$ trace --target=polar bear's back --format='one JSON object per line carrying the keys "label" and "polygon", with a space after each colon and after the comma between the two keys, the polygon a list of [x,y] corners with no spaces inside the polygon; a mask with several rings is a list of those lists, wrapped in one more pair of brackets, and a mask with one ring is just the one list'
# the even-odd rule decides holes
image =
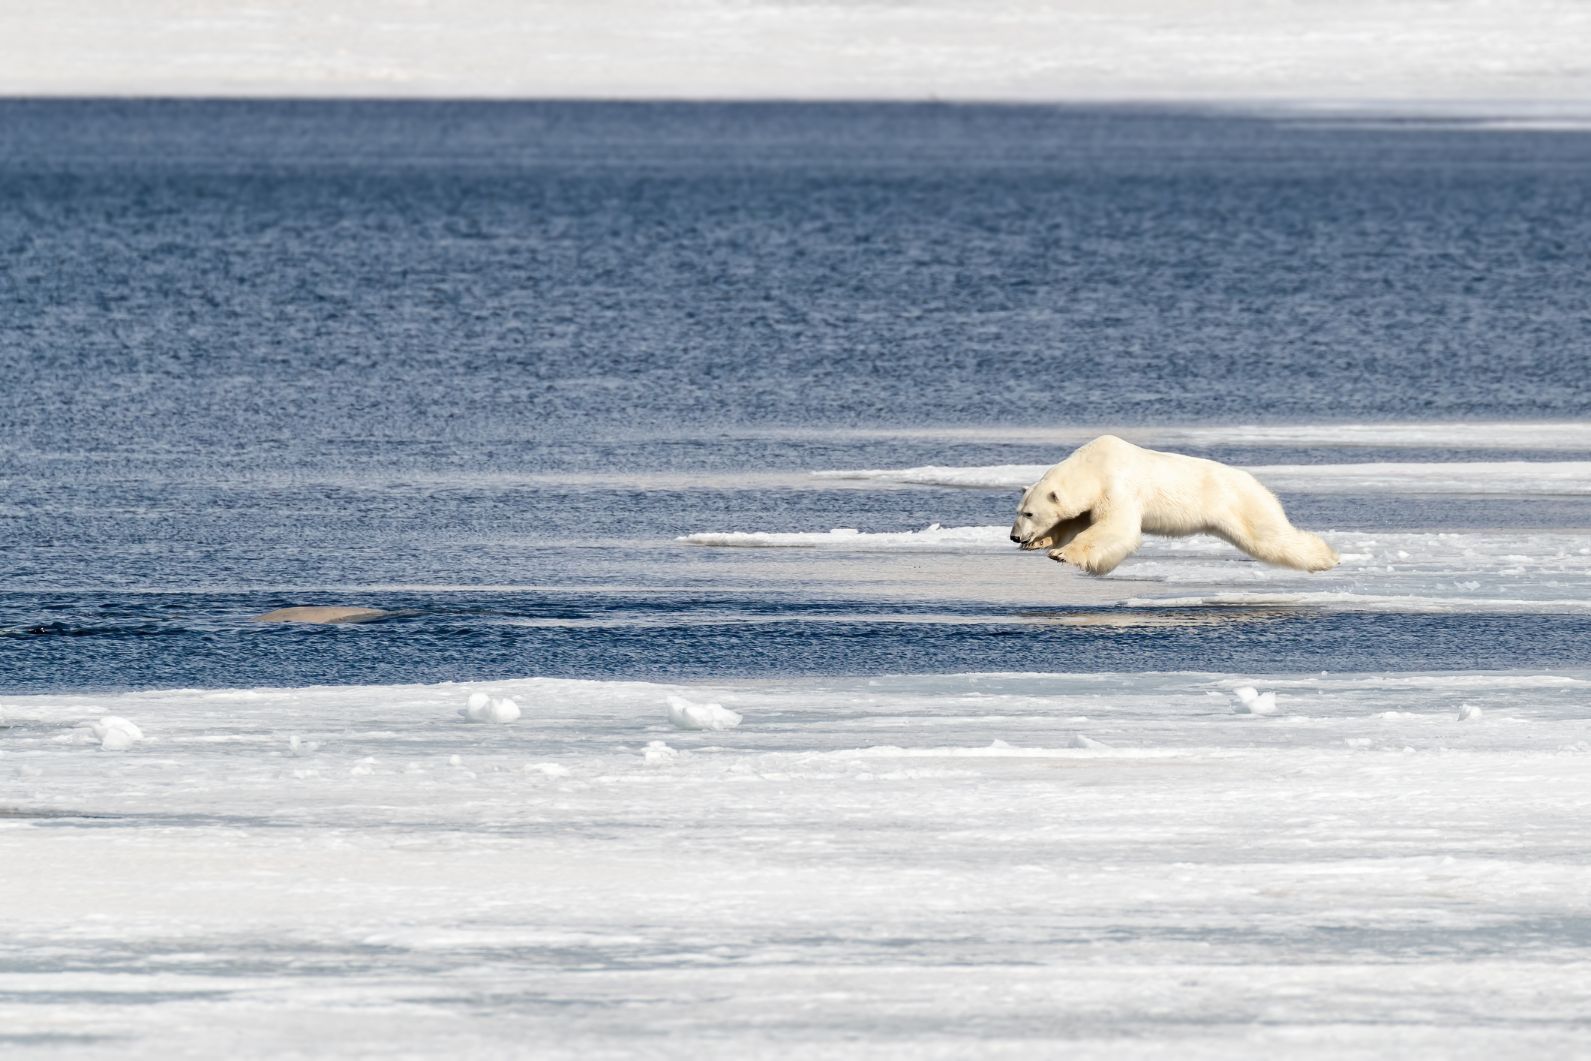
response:
{"label": "polar bear's back", "polygon": [[1272,493],[1248,472],[1207,459],[1139,447],[1113,435],[1099,436],[1074,454],[1114,476],[1113,489],[1136,498],[1142,512],[1142,530],[1147,533],[1174,536],[1208,533],[1222,534],[1239,528],[1226,526],[1226,522],[1287,525],[1281,505]]}

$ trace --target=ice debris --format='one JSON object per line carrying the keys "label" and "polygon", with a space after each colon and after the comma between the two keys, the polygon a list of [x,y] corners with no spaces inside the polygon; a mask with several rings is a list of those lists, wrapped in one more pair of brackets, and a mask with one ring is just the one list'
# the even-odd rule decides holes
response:
{"label": "ice debris", "polygon": [[1078,749],[1103,749],[1109,747],[1106,743],[1091,738],[1085,735],[1079,734],[1075,734],[1069,742],[1069,746]]}
{"label": "ice debris", "polygon": [[88,728],[92,733],[93,737],[99,740],[102,750],[121,751],[128,749],[135,743],[144,739],[142,732],[137,725],[126,719],[118,716],[105,716],[97,721],[81,723],[79,728]]}
{"label": "ice debris", "polygon": [[1470,721],[1477,720],[1483,717],[1483,713],[1482,709],[1476,706],[1467,703],[1461,705],[1456,716],[1458,721]]}
{"label": "ice debris", "polygon": [[664,741],[650,741],[643,752],[643,757],[646,764],[655,765],[670,762],[679,758],[681,752],[668,746]]}
{"label": "ice debris", "polygon": [[312,754],[319,750],[320,746],[319,742],[302,740],[298,734],[292,734],[288,740],[289,753],[294,756],[303,756]]}
{"label": "ice debris", "polygon": [[1252,686],[1244,686],[1234,689],[1233,694],[1239,702],[1236,710],[1238,714],[1269,715],[1276,713],[1276,694],[1272,691],[1261,692]]}
{"label": "ice debris", "polygon": [[494,699],[483,692],[477,692],[470,695],[465,708],[459,710],[460,716],[469,722],[492,723],[507,723],[519,719],[522,713],[516,702],[511,698]]}
{"label": "ice debris", "polygon": [[677,729],[721,731],[737,727],[744,716],[715,703],[697,704],[676,695],[668,695],[667,699],[669,720]]}

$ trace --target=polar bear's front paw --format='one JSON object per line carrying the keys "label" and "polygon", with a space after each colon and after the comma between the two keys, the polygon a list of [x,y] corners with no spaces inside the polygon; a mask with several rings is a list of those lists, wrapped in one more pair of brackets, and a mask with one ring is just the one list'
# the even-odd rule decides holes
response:
{"label": "polar bear's front paw", "polygon": [[1073,558],[1069,556],[1067,547],[1051,549],[1047,554],[1049,559],[1062,563],[1074,563]]}
{"label": "polar bear's front paw", "polygon": [[1030,551],[1049,548],[1054,545],[1054,536],[1044,536],[1021,544],[1020,548],[1024,550]]}

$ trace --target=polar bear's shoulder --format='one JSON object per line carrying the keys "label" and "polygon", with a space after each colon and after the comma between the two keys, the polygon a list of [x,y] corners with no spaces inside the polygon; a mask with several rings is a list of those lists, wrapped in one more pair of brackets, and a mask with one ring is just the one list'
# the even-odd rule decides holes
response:
{"label": "polar bear's shoulder", "polygon": [[1097,437],[1079,447],[1073,452],[1072,457],[1079,463],[1115,466],[1123,462],[1138,461],[1154,452],[1141,448],[1115,435],[1107,434]]}
{"label": "polar bear's shoulder", "polygon": [[1049,468],[1041,481],[1071,481],[1081,475],[1106,474],[1141,465],[1146,458],[1152,458],[1155,454],[1114,435],[1099,436],[1081,445],[1059,463]]}

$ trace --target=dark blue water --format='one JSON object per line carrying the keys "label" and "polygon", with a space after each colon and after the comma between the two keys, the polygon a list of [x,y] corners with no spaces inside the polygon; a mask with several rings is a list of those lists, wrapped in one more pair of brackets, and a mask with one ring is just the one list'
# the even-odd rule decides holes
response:
{"label": "dark blue water", "polygon": [[[741,558],[683,561],[673,536],[701,530],[881,528],[1006,522],[1008,498],[964,491],[824,489],[798,479],[809,468],[1052,462],[1053,444],[856,436],[847,428],[1583,418],[1591,411],[1591,137],[1580,134],[1328,127],[1232,115],[1040,107],[0,101],[0,690],[423,680],[541,673],[586,676],[956,669],[1464,667],[1561,662],[1583,630],[1561,617],[1295,615],[1223,626],[1078,629],[1029,622],[956,597],[889,603],[973,622],[872,623],[884,594],[747,574]],[[1286,497],[1300,523],[1358,529],[1591,525],[1584,501]],[[261,629],[246,616],[277,604],[350,602],[418,613],[356,630]],[[1236,461],[1480,459],[1459,433],[1438,452],[1214,449],[1205,455]],[[599,627],[523,626],[571,606]],[[822,613],[820,623],[742,622],[773,608],[775,618]]]}

